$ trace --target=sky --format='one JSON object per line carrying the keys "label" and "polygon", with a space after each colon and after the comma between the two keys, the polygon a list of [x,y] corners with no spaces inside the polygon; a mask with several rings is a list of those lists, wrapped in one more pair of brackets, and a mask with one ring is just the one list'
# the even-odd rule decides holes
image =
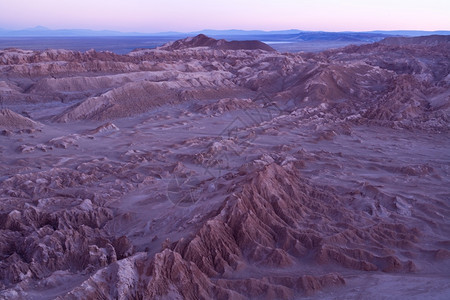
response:
{"label": "sky", "polygon": [[169,31],[188,32],[205,29],[281,30],[290,29],[321,31],[358,31],[381,30],[450,30],[450,0],[298,0],[280,0],[276,1],[258,0],[193,0],[189,1],[177,0],[0,0],[0,28],[9,29],[21,29],[42,26],[54,29],[79,29],[108,30],[143,32],[147,33]]}

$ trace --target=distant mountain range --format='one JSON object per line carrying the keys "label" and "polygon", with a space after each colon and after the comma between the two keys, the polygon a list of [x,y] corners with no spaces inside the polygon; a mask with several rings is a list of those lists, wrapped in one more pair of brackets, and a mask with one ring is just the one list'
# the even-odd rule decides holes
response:
{"label": "distant mountain range", "polygon": [[3,37],[67,37],[90,36],[135,36],[146,35],[142,33],[133,32],[127,33],[115,31],[107,30],[103,30],[99,31],[87,29],[61,29],[53,30],[42,26],[38,26],[33,28],[18,30],[14,30],[0,29],[0,36]]}
{"label": "distant mountain range", "polygon": [[21,30],[12,30],[0,29],[0,36],[5,37],[68,37],[77,36],[75,37],[84,36],[82,37],[89,36],[190,36],[200,34],[204,34],[210,36],[235,36],[233,35],[239,36],[262,35],[273,34],[277,35],[296,34],[300,33],[303,31],[294,29],[290,30],[274,31],[250,30],[239,30],[235,29],[231,30],[213,30],[209,29],[192,32],[177,32],[173,31],[153,33],[131,32],[125,32],[106,30],[96,31],[98,30],[82,29],[59,29],[55,30],[40,26]]}
{"label": "distant mountain range", "polygon": [[12,30],[0,29],[0,37],[82,37],[109,36],[113,37],[126,36],[145,36],[168,37],[177,37],[181,38],[201,34],[216,38],[232,38],[240,40],[252,37],[258,39],[268,39],[274,41],[278,40],[298,42],[305,41],[338,41],[371,42],[378,41],[389,36],[405,36],[442,35],[450,35],[450,31],[381,31],[359,32],[334,32],[312,31],[303,31],[295,29],[276,31],[248,30],[213,30],[209,29],[193,32],[164,32],[154,33],[124,32],[105,30],[100,31],[85,29],[61,29],[55,30],[40,26],[21,30]]}

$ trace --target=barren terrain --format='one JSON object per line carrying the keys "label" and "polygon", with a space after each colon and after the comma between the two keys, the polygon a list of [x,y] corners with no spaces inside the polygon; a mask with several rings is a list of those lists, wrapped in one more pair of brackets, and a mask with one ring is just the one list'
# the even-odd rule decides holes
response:
{"label": "barren terrain", "polygon": [[35,51],[15,49],[0,50],[0,299],[295,299],[299,298],[342,299],[448,299],[450,292],[450,120],[450,37],[388,38],[378,43],[313,53],[281,53],[258,41],[227,42],[198,35],[151,50],[136,50],[122,56],[109,52],[58,50]]}

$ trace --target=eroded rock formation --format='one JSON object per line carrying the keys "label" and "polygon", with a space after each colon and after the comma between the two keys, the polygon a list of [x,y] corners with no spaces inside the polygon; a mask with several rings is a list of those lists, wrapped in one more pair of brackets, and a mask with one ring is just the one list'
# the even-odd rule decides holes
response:
{"label": "eroded rock formation", "polygon": [[[16,49],[0,50],[0,129],[0,269],[0,297],[30,299],[38,295],[43,299],[292,299],[333,295],[374,296],[372,279],[387,288],[400,279],[405,288],[391,291],[396,298],[415,293],[421,297],[430,297],[430,290],[416,291],[415,286],[447,281],[449,262],[449,170],[450,46],[448,37],[394,38],[372,44],[312,53],[279,53],[261,42],[229,42],[199,36],[173,42],[157,49],[135,50],[127,55],[90,51],[82,53],[64,50],[28,51]],[[437,295],[449,294],[444,284],[437,289]]]}

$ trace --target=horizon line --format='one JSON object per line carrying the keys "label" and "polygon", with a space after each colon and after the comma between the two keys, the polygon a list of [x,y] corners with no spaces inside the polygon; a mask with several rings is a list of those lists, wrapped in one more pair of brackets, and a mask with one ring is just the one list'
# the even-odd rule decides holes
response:
{"label": "horizon line", "polygon": [[124,31],[109,29],[101,29],[79,28],[60,28],[54,29],[39,25],[37,26],[19,29],[9,29],[0,27],[0,31],[15,32],[34,30],[59,31],[74,31],[78,30],[82,31],[101,32],[109,32],[125,34],[158,34],[169,33],[176,34],[174,33],[183,34],[200,33],[206,31],[219,31],[217,32],[226,31],[233,31],[250,32],[255,31],[264,33],[279,32],[295,31],[302,32],[316,32],[339,33],[360,33],[383,32],[395,32],[399,31],[404,32],[450,32],[450,29],[427,30],[419,29],[382,29],[360,30],[344,30],[340,31],[322,30],[304,30],[295,28],[285,29],[275,29],[271,30],[257,29],[240,29],[236,28],[224,29],[219,29],[207,28],[199,30],[189,31],[178,31],[174,30],[160,31],[147,32],[133,31]]}

